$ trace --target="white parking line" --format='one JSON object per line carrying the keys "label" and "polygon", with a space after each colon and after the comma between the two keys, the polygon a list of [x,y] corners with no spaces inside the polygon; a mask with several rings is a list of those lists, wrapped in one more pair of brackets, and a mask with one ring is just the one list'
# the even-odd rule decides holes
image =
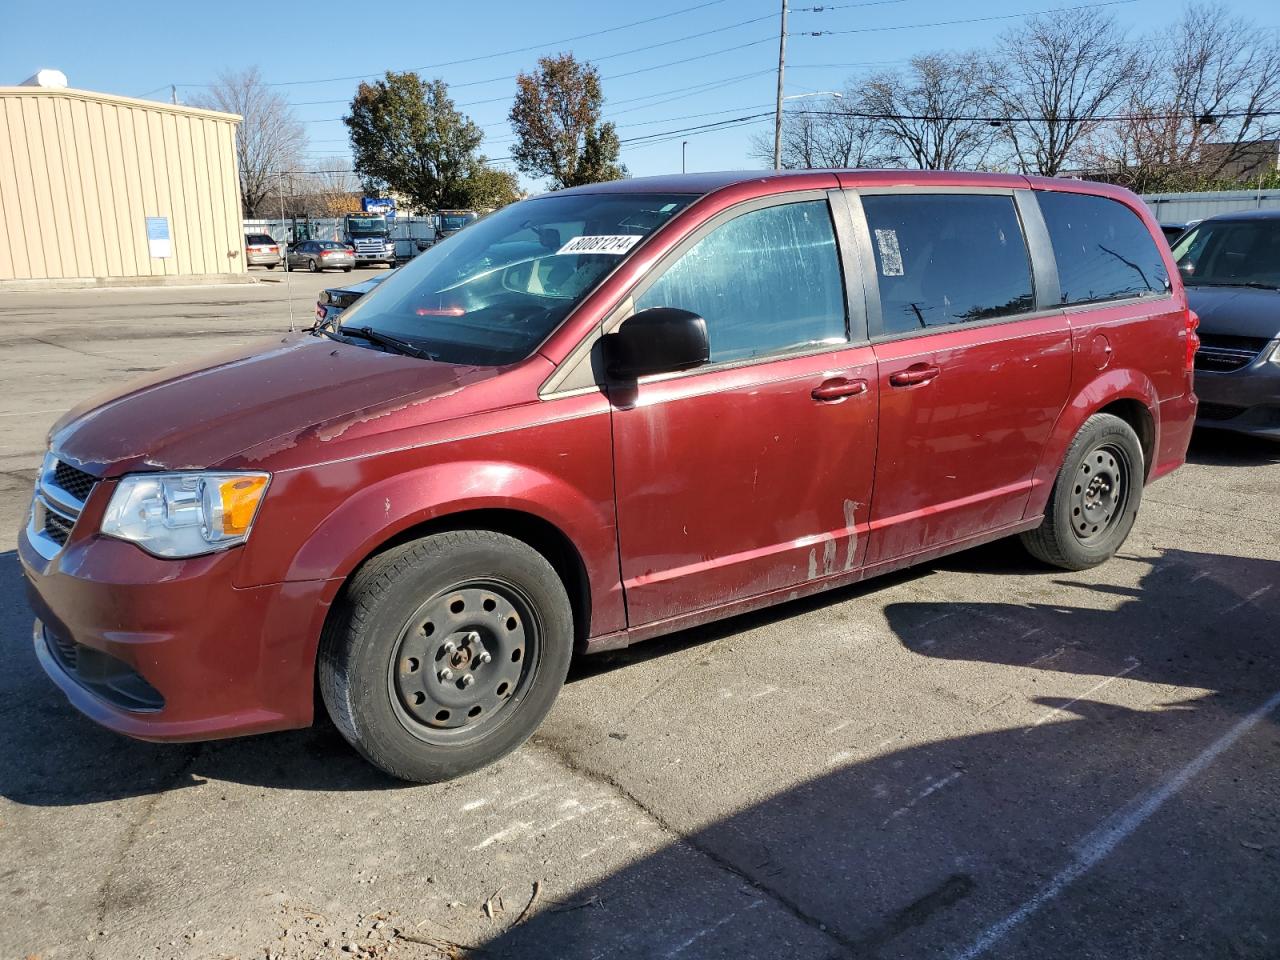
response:
{"label": "white parking line", "polygon": [[1142,664],[1136,658],[1130,657],[1128,666],[1117,673],[1097,683],[1079,695],[1061,706],[1055,708],[1036,720],[1032,727],[1028,728],[1023,732],[1028,732],[1059,715],[1081,700],[1129,673]]}
{"label": "white parking line", "polygon": [[1014,911],[988,928],[966,948],[952,955],[952,960],[972,960],[982,955],[1105,858],[1122,842],[1223,753],[1280,706],[1280,692],[1276,692],[1258,708],[1237,723],[1221,737],[1156,789],[1137,799],[1109,819],[1110,825],[1089,836],[1081,846],[1077,857],[1043,887]]}

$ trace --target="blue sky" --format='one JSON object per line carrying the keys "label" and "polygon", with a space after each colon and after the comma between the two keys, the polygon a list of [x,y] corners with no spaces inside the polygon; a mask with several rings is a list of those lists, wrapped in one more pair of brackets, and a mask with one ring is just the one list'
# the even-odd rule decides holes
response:
{"label": "blue sky", "polygon": [[[604,83],[607,119],[615,121],[624,140],[622,159],[634,176],[680,171],[683,139],[690,171],[758,166],[747,154],[751,132],[771,130],[770,120],[709,132],[677,130],[770,110],[774,96],[779,0],[658,0],[640,5],[581,0],[475,0],[469,3],[412,2],[368,4],[314,0],[301,4],[223,2],[214,4],[64,0],[58,3],[10,3],[0,44],[0,85],[18,82],[43,66],[62,69],[74,87],[167,100],[169,84],[177,84],[180,101],[222,71],[255,65],[293,102],[311,137],[311,158],[349,157],[341,117],[358,81],[351,76],[408,68],[448,81],[456,104],[486,131],[485,153],[492,158],[506,157],[512,135],[506,119],[517,71],[530,69],[540,55],[568,51],[598,64]],[[1089,0],[992,0],[982,5],[933,0],[861,0],[791,0],[786,81],[788,96],[842,88],[850,77],[898,65],[917,52],[982,46],[1017,19],[921,26],[933,22],[1021,14],[1082,3]],[[1169,0],[1131,0],[1110,8],[1135,38],[1181,13]],[[1232,0],[1227,7],[1273,29],[1280,20],[1268,0]],[[649,143],[624,141],[657,133]],[[813,31],[853,31],[813,37]]]}

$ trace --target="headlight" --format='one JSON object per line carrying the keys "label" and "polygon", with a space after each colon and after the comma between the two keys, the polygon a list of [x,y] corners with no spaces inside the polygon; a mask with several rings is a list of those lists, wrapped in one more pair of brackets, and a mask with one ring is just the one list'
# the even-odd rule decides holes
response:
{"label": "headlight", "polygon": [[247,539],[259,505],[268,485],[269,474],[223,472],[139,474],[123,477],[114,492],[104,515],[101,531],[104,535],[134,542],[153,555],[172,558],[197,556],[242,543]]}

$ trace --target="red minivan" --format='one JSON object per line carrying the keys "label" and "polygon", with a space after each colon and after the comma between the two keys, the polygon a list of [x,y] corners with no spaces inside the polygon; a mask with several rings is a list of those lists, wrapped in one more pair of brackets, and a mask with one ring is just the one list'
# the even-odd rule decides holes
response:
{"label": "red minivan", "polygon": [[1126,539],[1146,484],[1183,463],[1196,408],[1192,379],[1196,324],[1158,226],[1135,195],[1103,184],[1012,176],[880,170],[696,175],[629,180],[569,189],[506,207],[425,252],[327,326],[254,344],[153,375],[80,405],[55,424],[20,547],[41,664],[77,708],[113,730],[149,740],[195,740],[308,726],[318,686],[333,722],[367,759],[394,776],[423,782],[450,778],[497,759],[526,740],[552,705],[572,657],[839,586],[1015,533],[1041,561],[1076,570],[1104,562]]}

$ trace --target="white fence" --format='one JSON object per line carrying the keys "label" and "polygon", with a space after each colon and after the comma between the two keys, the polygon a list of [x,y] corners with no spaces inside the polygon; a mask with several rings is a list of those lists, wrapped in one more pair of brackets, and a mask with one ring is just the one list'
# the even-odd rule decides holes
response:
{"label": "white fence", "polygon": [[[439,219],[434,216],[418,217],[397,217],[388,221],[391,237],[396,243],[397,259],[410,259],[419,252],[418,241],[429,243],[434,241]],[[286,244],[296,239],[293,235],[293,219],[247,219],[243,221],[244,234],[265,233],[281,244]],[[307,221],[298,220],[299,225],[306,223],[310,231],[310,238],[337,240],[342,236],[342,218],[314,218]]]}
{"label": "white fence", "polygon": [[1151,207],[1157,220],[1163,224],[1183,224],[1219,214],[1257,209],[1280,209],[1280,190],[1242,190],[1235,191],[1178,193],[1143,195],[1142,199]]}

